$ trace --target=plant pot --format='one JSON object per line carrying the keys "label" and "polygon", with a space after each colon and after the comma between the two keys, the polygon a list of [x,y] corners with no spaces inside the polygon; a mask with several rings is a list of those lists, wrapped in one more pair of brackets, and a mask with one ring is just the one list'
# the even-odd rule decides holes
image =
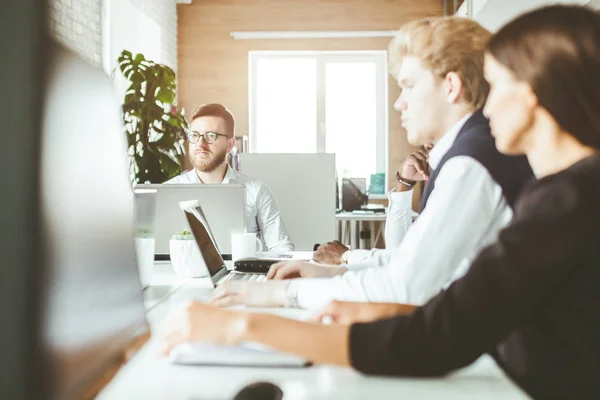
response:
{"label": "plant pot", "polygon": [[198,278],[208,276],[208,271],[206,265],[201,255],[195,240],[185,240],[171,239],[169,243],[170,253],[170,257],[173,268],[177,276],[183,278]]}
{"label": "plant pot", "polygon": [[151,282],[154,264],[155,238],[135,237],[135,245],[139,275],[142,287],[143,288],[148,287]]}

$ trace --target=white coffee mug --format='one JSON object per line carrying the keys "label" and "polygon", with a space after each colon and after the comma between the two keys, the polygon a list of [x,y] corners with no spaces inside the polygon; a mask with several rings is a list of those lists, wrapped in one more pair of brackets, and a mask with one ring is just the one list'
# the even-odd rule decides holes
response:
{"label": "white coffee mug", "polygon": [[135,247],[140,280],[143,288],[145,288],[149,286],[151,282],[154,265],[155,241],[155,237],[135,237]]}
{"label": "white coffee mug", "polygon": [[263,247],[262,243],[255,233],[235,233],[231,235],[232,260],[235,261],[242,258],[255,257],[263,251]]}

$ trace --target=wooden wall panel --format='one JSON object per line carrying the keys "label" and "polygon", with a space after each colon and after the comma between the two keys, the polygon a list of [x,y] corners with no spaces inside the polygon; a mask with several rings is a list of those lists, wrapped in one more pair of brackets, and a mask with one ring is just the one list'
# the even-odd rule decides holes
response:
{"label": "wooden wall panel", "polygon": [[[229,34],[234,31],[300,30],[394,30],[407,21],[421,17],[442,15],[442,0],[195,0],[189,5],[179,4],[177,8],[178,16],[178,58],[179,64],[178,93],[180,104],[186,107],[186,116],[198,105],[210,102],[221,102],[231,109],[236,118],[236,135],[248,134],[248,51],[255,50],[386,50],[390,39],[384,38],[286,40],[234,40]],[[407,143],[405,132],[401,127],[399,115],[392,107],[399,93],[395,80],[389,79],[389,171],[390,183],[401,161],[413,150]]]}

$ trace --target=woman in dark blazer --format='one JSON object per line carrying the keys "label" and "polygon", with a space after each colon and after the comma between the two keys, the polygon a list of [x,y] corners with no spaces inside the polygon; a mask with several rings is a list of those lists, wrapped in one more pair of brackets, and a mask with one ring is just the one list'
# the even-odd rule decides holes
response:
{"label": "woman in dark blazer", "polygon": [[324,313],[339,323],[328,325],[295,321],[269,315],[236,312],[194,303],[172,325],[170,334],[166,337],[165,352],[182,341],[206,341],[224,344],[254,341],[319,362],[351,366],[366,373],[391,375],[428,376],[442,375],[471,363],[484,353],[490,353],[504,371],[529,394],[537,398],[600,398],[600,154],[600,14],[582,7],[550,6],[526,14],[505,25],[489,42],[485,63],[486,78],[492,87],[483,113],[489,118],[498,149],[506,154],[525,154],[538,179],[525,188],[518,203],[513,222],[499,234],[498,241],[481,252],[466,275],[421,307],[386,304],[361,304],[333,303]]}

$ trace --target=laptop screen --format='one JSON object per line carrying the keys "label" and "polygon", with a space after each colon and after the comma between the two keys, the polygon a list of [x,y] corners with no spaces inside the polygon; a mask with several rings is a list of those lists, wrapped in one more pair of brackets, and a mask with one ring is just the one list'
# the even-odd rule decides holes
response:
{"label": "laptop screen", "polygon": [[206,227],[198,219],[194,214],[187,210],[183,210],[189,226],[199,248],[201,255],[205,262],[211,276],[213,276],[219,272],[225,265],[223,260]]}

